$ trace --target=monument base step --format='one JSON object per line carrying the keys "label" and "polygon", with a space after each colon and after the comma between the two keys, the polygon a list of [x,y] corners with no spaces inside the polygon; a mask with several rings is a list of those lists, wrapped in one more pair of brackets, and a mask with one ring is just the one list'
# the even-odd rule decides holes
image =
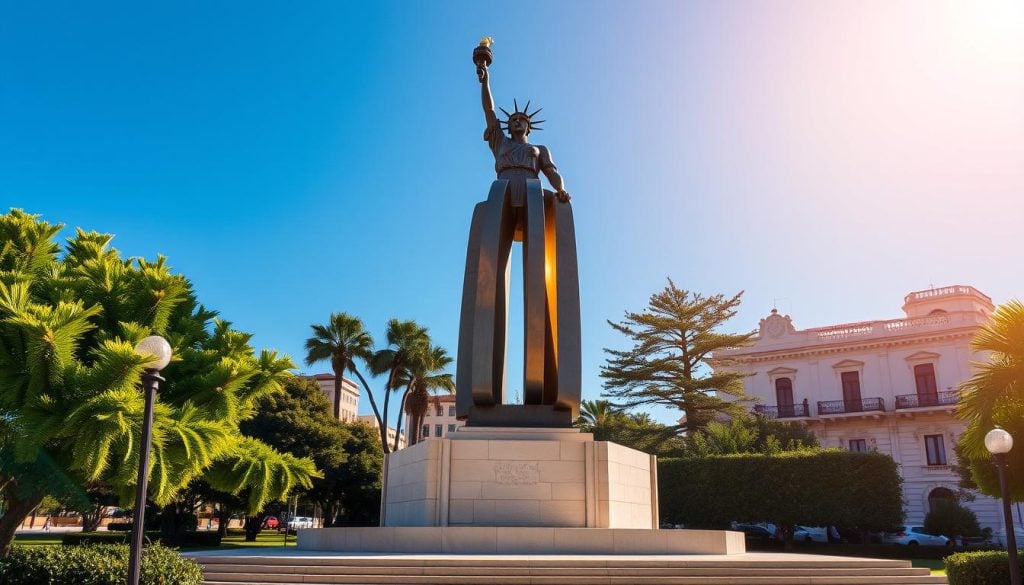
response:
{"label": "monument base step", "polygon": [[327,528],[299,530],[297,545],[300,550],[375,553],[443,554],[574,554],[578,555],[713,554],[724,555],[745,553],[744,534],[734,531],[712,530],[681,530],[527,527],[448,526],[444,527],[389,527]]}
{"label": "monument base step", "polygon": [[199,552],[187,554],[203,565],[206,585],[249,583],[253,585],[332,584],[466,585],[485,583],[497,585],[787,585],[803,584],[826,585],[907,585],[946,584],[945,576],[932,576],[927,568],[915,568],[907,561],[776,553],[749,553],[738,555],[697,555],[693,556],[659,555],[409,555],[324,554],[287,548],[263,549],[258,553],[243,551],[219,551],[215,554]]}

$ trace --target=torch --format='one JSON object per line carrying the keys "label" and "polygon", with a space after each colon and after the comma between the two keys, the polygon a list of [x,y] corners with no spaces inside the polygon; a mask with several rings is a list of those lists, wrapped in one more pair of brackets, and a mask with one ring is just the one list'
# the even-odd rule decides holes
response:
{"label": "torch", "polygon": [[492,37],[483,37],[473,52],[473,61],[477,68],[478,75],[482,80],[483,72],[493,61],[493,54],[490,46],[493,42]]}

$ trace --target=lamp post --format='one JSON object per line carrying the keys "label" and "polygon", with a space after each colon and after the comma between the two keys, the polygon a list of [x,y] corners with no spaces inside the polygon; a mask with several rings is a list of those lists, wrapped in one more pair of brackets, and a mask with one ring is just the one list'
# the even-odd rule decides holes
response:
{"label": "lamp post", "polygon": [[149,456],[152,434],[153,409],[159,382],[164,380],[158,373],[170,362],[172,351],[170,345],[165,339],[159,336],[148,336],[135,346],[136,352],[142,355],[152,356],[154,360],[142,375],[143,389],[145,396],[145,406],[136,490],[134,518],[133,519],[128,570],[128,585],[139,585],[141,570],[141,558],[144,534],[145,507],[148,484]]}
{"label": "lamp post", "polygon": [[993,455],[998,472],[1002,502],[1008,552],[1011,585],[1021,585],[1021,580],[1016,541],[1009,498],[1009,492],[1005,469],[1006,465],[1006,455],[1013,447],[1013,437],[1006,431],[997,427],[986,434],[984,441],[987,450]]}

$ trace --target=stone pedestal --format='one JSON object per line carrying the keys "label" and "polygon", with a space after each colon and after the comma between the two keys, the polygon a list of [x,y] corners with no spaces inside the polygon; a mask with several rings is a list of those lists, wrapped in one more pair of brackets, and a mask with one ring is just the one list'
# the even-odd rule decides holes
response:
{"label": "stone pedestal", "polygon": [[386,456],[381,516],[383,527],[526,527],[658,529],[656,457],[606,441],[594,441],[592,435],[580,433],[578,429],[552,429],[464,427],[444,439],[430,439]]}

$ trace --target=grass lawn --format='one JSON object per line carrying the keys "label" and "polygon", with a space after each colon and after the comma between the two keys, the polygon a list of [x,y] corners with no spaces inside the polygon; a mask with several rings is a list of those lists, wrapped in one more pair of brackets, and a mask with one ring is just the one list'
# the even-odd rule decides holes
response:
{"label": "grass lawn", "polygon": [[31,533],[29,534],[20,534],[15,536],[14,544],[28,546],[34,546],[57,545],[61,544],[62,533]]}
{"label": "grass lawn", "polygon": [[[246,542],[243,534],[236,534],[230,533],[222,539],[220,546],[215,548],[183,548],[182,551],[195,550],[225,550],[241,548],[260,547],[276,547],[285,546],[285,536],[275,531],[264,531],[257,535],[256,542]],[[288,538],[287,546],[296,546],[296,535],[289,535]]]}
{"label": "grass lawn", "polygon": [[928,567],[933,575],[945,575],[946,573],[943,559],[911,559],[912,565],[915,567]]}
{"label": "grass lawn", "polygon": [[[230,533],[222,539],[221,546],[213,549],[205,548],[182,548],[183,551],[196,550],[224,550],[254,547],[274,547],[285,546],[285,535],[272,531],[265,531],[258,534],[256,542],[246,542],[243,534]],[[61,544],[61,533],[33,533],[16,535],[15,544],[25,546],[36,546],[57,545]],[[296,536],[293,534],[288,536],[287,546],[296,546]]]}

